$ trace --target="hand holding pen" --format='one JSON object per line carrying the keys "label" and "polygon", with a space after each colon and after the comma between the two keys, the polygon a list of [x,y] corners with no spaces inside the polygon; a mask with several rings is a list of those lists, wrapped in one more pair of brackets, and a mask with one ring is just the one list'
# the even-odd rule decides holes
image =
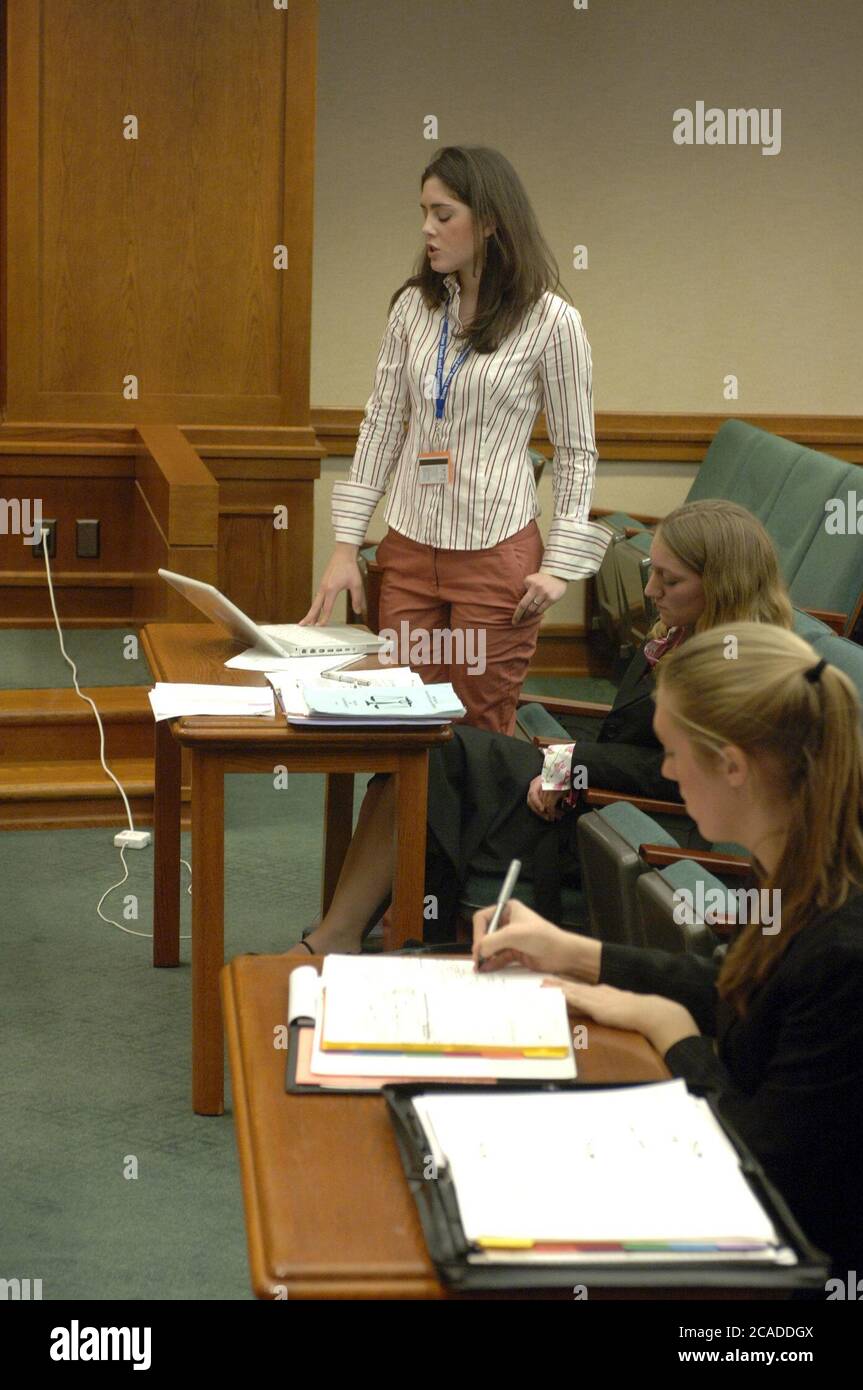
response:
{"label": "hand holding pen", "polygon": [[[486,935],[490,935],[496,931],[500,923],[504,910],[509,902],[521,869],[521,861],[513,859],[510,864],[499,893],[494,911],[487,930]],[[477,959],[477,970],[482,968],[482,961]]]}
{"label": "hand holding pen", "polygon": [[488,939],[488,929],[500,906],[480,908],[473,916],[473,956],[478,971],[492,971],[512,965],[519,965],[529,970],[554,976],[564,975],[571,979],[593,984],[599,981],[602,942],[575,932],[562,930],[516,899],[510,899],[508,907],[500,905],[501,917],[506,913],[506,920],[495,933],[493,942]]}

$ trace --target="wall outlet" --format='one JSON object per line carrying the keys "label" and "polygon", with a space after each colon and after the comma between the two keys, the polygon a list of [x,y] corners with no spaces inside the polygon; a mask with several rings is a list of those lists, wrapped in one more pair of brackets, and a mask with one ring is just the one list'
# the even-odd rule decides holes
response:
{"label": "wall outlet", "polygon": [[100,552],[100,523],[98,519],[77,519],[76,524],[76,558],[99,558]]}
{"label": "wall outlet", "polygon": [[[52,520],[42,519],[41,524],[42,531],[48,530],[48,556],[51,560],[56,557],[57,528],[57,519]],[[32,551],[34,558],[44,559],[43,544],[44,536],[38,543],[32,546],[28,546]]]}

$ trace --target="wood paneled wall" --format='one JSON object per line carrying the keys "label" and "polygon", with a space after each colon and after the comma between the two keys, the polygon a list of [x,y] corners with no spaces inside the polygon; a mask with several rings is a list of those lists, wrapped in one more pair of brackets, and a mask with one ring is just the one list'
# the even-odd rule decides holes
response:
{"label": "wood paneled wall", "polygon": [[[292,621],[304,615],[311,595],[314,481],[320,473],[319,461],[308,459],[309,443],[279,444],[291,431],[200,427],[186,431],[161,423],[134,430],[117,427],[0,428],[0,626],[40,625],[51,621],[43,562],[8,527],[8,502],[15,502],[32,517],[34,499],[40,499],[42,518],[58,521],[57,553],[51,565],[61,618],[73,626],[139,622],[161,618],[188,621],[199,616],[156,576],[160,566],[211,582],[259,622]],[[75,555],[75,521],[95,517],[101,521],[102,549],[99,560],[82,560]]]}
{"label": "wood paneled wall", "polygon": [[[290,10],[275,9],[271,0],[206,0],[205,5],[163,0],[7,0],[7,419],[307,425],[313,175],[316,0],[291,0]],[[138,377],[138,398],[124,398],[124,378]],[[287,269],[274,267],[274,247],[287,246]],[[124,138],[131,118],[137,120],[137,139]]]}
{"label": "wood paneled wall", "polygon": [[[716,432],[728,417],[742,419],[768,432],[783,436],[811,448],[854,463],[863,463],[863,417],[754,414],[741,411],[727,414],[662,414],[597,412],[595,424],[600,461],[651,463],[690,463],[702,460]],[[351,456],[355,450],[364,410],[353,408],[320,408],[312,411],[312,423],[328,454]],[[552,448],[544,417],[540,413],[530,441],[531,446],[551,456]]]}
{"label": "wood paneled wall", "polygon": [[[164,609],[153,572],[169,553],[212,581],[261,621],[283,621],[303,615],[311,598],[314,483],[323,451],[309,423],[309,355],[312,269],[317,0],[291,0],[288,9],[255,0],[0,0],[5,39],[3,85],[0,338],[0,497],[43,495],[44,515],[61,520],[57,573],[71,619],[122,622]],[[172,537],[162,472],[150,470],[136,430],[174,425],[182,432],[159,446],[205,468],[212,487],[213,567],[196,552],[197,541]],[[45,616],[44,575],[32,553],[21,558],[20,538],[0,536],[1,622]],[[74,556],[74,520],[94,516],[102,521],[102,555],[83,562]],[[177,482],[169,500],[190,524],[187,503]],[[273,526],[275,507],[288,508],[288,531]]]}
{"label": "wood paneled wall", "polygon": [[[58,609],[63,625],[110,625],[164,618],[191,621],[198,614],[156,575],[160,566],[211,582],[217,581],[218,527],[218,484],[175,426],[158,425],[137,432],[116,432],[113,440],[91,440],[88,454],[68,453],[69,445],[47,439],[34,451],[0,440],[0,498],[6,504],[0,518],[0,626],[49,625],[52,621],[44,560],[8,524],[10,499],[34,525],[37,499],[42,520],[57,521],[56,552],[49,565]],[[97,518],[100,522],[100,557],[86,560],[76,556],[76,520]],[[85,448],[80,440],[72,449]]]}

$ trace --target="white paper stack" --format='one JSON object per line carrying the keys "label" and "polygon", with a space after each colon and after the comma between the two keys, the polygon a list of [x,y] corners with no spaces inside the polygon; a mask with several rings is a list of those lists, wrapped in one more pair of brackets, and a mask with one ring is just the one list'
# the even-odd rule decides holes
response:
{"label": "white paper stack", "polygon": [[156,721],[190,715],[253,716],[275,716],[275,702],[270,686],[251,687],[157,682],[149,697]]}
{"label": "white paper stack", "polygon": [[369,958],[333,954],[326,957],[321,978],[321,1005],[307,1016],[316,1018],[311,1070],[320,1077],[398,1077],[404,1079],[483,1079],[572,1080],[577,1072],[563,991],[543,986],[544,975],[517,968],[479,975],[470,960],[389,957]]}
{"label": "white paper stack", "polygon": [[659,1084],[594,1091],[467,1095],[463,1093],[425,1094],[412,1101],[440,1170],[445,1168],[453,1181],[464,1234],[476,1248],[475,1261],[573,1260],[662,1262],[696,1260],[795,1263],[797,1258],[780,1240],[768,1214],[743,1175],[737,1153],[704,1100],[689,1094],[682,1079]]}

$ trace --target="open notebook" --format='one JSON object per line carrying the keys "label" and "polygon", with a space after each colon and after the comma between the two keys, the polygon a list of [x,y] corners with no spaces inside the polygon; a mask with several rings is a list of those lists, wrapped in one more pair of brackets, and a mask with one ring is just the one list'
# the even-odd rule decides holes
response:
{"label": "open notebook", "polygon": [[295,1082],[327,1089],[374,1089],[398,1081],[574,1080],[577,1070],[563,991],[542,987],[543,976],[517,969],[477,975],[470,960],[328,955],[320,977],[313,966],[294,968],[290,979],[288,1021],[302,1030],[295,1042]]}
{"label": "open notebook", "polygon": [[682,1079],[650,1085],[591,1090],[418,1094],[410,1102],[421,1127],[418,1148],[434,1155],[438,1180],[451,1185],[471,1263],[607,1263],[753,1262],[789,1266],[797,1262],[741,1170],[740,1158],[706,1101],[689,1093]]}

